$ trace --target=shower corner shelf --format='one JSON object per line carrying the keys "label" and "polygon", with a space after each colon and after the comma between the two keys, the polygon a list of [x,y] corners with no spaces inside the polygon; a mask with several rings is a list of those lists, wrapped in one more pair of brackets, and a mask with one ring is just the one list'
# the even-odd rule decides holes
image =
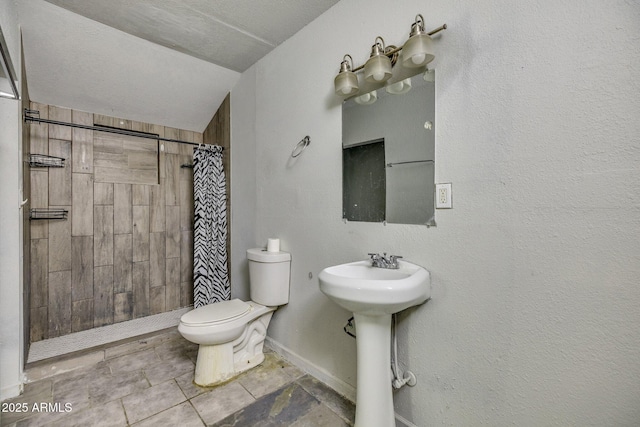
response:
{"label": "shower corner shelf", "polygon": [[63,158],[41,154],[29,154],[29,165],[32,167],[56,167],[60,168],[65,167],[65,159]]}
{"label": "shower corner shelf", "polygon": [[67,220],[68,211],[66,209],[54,208],[31,208],[29,218],[31,220]]}

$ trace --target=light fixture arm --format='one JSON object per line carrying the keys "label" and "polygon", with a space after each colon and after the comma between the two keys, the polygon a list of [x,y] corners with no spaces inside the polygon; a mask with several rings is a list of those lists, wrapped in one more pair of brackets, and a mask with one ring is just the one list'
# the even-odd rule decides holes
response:
{"label": "light fixture arm", "polygon": [[432,36],[441,31],[447,29],[447,25],[446,23],[441,26],[427,33],[428,36]]}

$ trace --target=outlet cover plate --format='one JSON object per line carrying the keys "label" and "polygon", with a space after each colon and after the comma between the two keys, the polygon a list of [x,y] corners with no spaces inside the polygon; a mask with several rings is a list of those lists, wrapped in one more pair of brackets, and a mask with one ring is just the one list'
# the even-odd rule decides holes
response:
{"label": "outlet cover plate", "polygon": [[435,204],[436,209],[452,209],[452,183],[442,183],[440,184],[436,184],[435,199]]}

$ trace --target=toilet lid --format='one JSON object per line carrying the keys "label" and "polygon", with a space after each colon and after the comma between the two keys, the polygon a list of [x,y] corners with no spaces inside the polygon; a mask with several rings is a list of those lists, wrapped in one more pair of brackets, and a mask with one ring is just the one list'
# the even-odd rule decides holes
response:
{"label": "toilet lid", "polygon": [[193,310],[185,314],[181,318],[181,322],[185,324],[195,325],[200,324],[205,324],[230,320],[242,316],[250,310],[251,306],[239,299],[232,299],[234,300],[213,303]]}

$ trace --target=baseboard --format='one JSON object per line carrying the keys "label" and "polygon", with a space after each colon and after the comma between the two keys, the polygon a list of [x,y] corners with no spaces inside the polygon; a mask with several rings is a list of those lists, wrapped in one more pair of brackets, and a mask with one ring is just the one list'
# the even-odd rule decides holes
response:
{"label": "baseboard", "polygon": [[418,426],[411,422],[407,420],[403,417],[396,413],[395,412],[396,426],[397,427],[418,427]]}
{"label": "baseboard", "polygon": [[351,401],[355,403],[356,392],[356,388],[341,380],[330,373],[314,364],[308,360],[300,356],[278,342],[267,336],[266,339],[267,343],[273,350],[281,355],[287,360],[291,362],[299,368],[314,377]]}
{"label": "baseboard", "polygon": [[[311,375],[351,401],[356,402],[356,388],[348,384],[294,352],[280,343],[267,336],[266,339],[267,344],[276,352],[305,372]],[[398,427],[418,427],[414,424],[395,412],[395,417]]]}

